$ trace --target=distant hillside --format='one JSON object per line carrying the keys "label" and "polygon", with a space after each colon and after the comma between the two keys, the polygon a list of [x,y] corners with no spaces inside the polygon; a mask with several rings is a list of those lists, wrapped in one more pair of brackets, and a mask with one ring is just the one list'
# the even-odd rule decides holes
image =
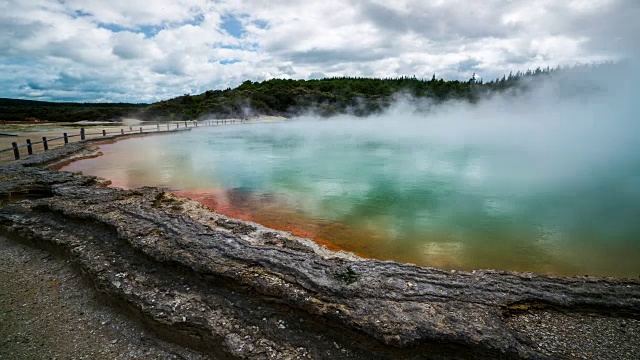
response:
{"label": "distant hillside", "polygon": [[238,118],[259,115],[270,115],[293,116],[311,111],[322,116],[329,116],[344,113],[363,116],[382,111],[390,106],[398,95],[408,95],[414,98],[429,98],[435,103],[453,99],[473,102],[490,93],[524,88],[532,78],[547,76],[559,70],[547,68],[521,72],[487,82],[473,77],[467,81],[437,79],[435,75],[429,80],[407,77],[378,79],[345,77],[308,80],[273,79],[261,82],[246,81],[234,89],[210,90],[198,95],[185,95],[151,104],[105,103],[60,103],[0,98],[0,121],[23,121],[27,120],[60,121],[98,120],[103,121],[118,120],[124,117],[134,117],[145,120],[189,120],[207,118]]}
{"label": "distant hillside", "polygon": [[429,98],[436,102],[455,99],[474,102],[484,95],[492,92],[508,90],[524,84],[522,79],[548,75],[557,70],[548,68],[513,74],[486,83],[473,77],[467,81],[447,81],[433,77],[429,80],[424,80],[413,77],[390,78],[386,79],[341,77],[316,80],[296,80],[274,79],[261,82],[246,81],[235,89],[217,90],[210,90],[198,95],[185,95],[151,104],[139,115],[145,119],[156,119],[179,120],[205,118],[245,117],[259,114],[268,115],[294,116],[309,111],[324,116],[346,113],[363,116],[385,110],[394,100],[396,95],[404,94],[419,98]]}
{"label": "distant hillside", "polygon": [[49,102],[15,99],[0,98],[0,122],[5,121],[37,121],[64,122],[68,121],[72,122],[85,120],[106,121],[118,120],[124,117],[135,115],[141,110],[149,105],[147,104],[107,103],[89,103]]}

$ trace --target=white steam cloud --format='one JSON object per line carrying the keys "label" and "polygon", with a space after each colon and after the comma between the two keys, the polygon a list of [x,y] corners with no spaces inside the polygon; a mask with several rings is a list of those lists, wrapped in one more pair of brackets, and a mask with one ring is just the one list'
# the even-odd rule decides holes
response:
{"label": "white steam cloud", "polygon": [[[140,185],[163,178],[170,179],[166,184],[153,184],[192,190],[212,188],[235,190],[231,193],[293,210],[322,223],[335,223],[371,230],[382,238],[356,246],[350,233],[342,241],[345,248],[377,257],[455,268],[492,268],[572,274],[592,274],[637,277],[640,272],[640,152],[638,106],[640,75],[637,66],[626,64],[578,68],[532,82],[524,93],[496,95],[476,103],[452,102],[437,105],[405,97],[383,114],[365,118],[344,116],[328,119],[310,116],[280,123],[210,127],[164,139],[144,138],[122,142],[122,146],[138,142],[141,149],[131,154],[153,153],[164,161],[132,163],[127,172],[143,178]],[[114,174],[108,167],[103,176]]]}
{"label": "white steam cloud", "polygon": [[[325,121],[313,116],[302,117],[300,121],[274,130],[282,136],[296,135],[305,137],[308,143],[347,136],[351,141],[389,141],[402,144],[418,143],[431,145],[439,151],[451,151],[480,150],[483,155],[475,160],[474,170],[498,187],[526,187],[555,186],[588,182],[590,178],[620,175],[619,168],[636,166],[640,157],[640,120],[638,116],[638,95],[640,91],[640,77],[636,66],[625,64],[570,70],[531,84],[529,90],[519,95],[497,95],[474,104],[463,102],[450,102],[435,107],[430,104],[416,103],[416,99],[403,99],[382,115],[362,119],[344,116]],[[418,108],[430,108],[429,113],[419,112]],[[425,157],[424,163],[433,160]]]}

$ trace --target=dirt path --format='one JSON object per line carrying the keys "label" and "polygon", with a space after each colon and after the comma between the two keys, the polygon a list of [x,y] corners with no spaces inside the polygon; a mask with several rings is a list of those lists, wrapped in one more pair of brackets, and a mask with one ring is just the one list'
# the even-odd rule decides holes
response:
{"label": "dirt path", "polygon": [[114,311],[100,300],[100,296],[83,279],[81,275],[66,262],[47,253],[9,240],[0,235],[0,359],[14,360],[25,359],[209,359],[201,355],[162,341],[125,316]]}

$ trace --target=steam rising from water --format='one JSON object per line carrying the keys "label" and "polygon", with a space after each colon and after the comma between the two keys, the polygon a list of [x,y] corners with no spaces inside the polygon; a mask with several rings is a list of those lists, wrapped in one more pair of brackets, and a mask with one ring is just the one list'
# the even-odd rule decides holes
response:
{"label": "steam rising from water", "polygon": [[[297,185],[296,206],[337,220],[364,224],[383,223],[389,238],[409,239],[422,233],[426,238],[447,237],[449,242],[477,243],[506,241],[503,255],[517,256],[530,246],[523,246],[515,253],[508,248],[524,239],[541,244],[542,251],[572,243],[584,249],[593,246],[602,250],[608,246],[611,251],[629,241],[638,262],[640,234],[637,218],[640,213],[640,120],[637,115],[638,73],[628,66],[606,66],[599,69],[570,71],[550,80],[530,85],[532,90],[521,96],[498,96],[475,104],[451,103],[433,109],[428,115],[414,111],[419,105],[409,99],[401,102],[383,115],[364,119],[345,117],[325,121],[311,117],[274,127],[257,127],[249,129],[248,145],[271,144],[273,156],[285,156],[289,166],[297,169],[284,190],[278,187],[278,167],[271,162],[253,163],[253,171],[267,177],[259,187],[273,187],[268,191],[287,193]],[[237,164],[247,163],[237,158]],[[228,168],[223,173],[234,174]]]}
{"label": "steam rising from water", "polygon": [[[128,177],[145,179],[132,185],[163,185],[184,190],[219,187],[270,198],[319,222],[337,222],[383,235],[379,238],[349,236],[338,240],[340,247],[372,256],[454,268],[466,269],[487,267],[560,273],[634,276],[640,274],[640,179],[640,124],[637,114],[638,72],[630,66],[607,66],[591,71],[571,71],[532,86],[529,92],[520,96],[497,96],[474,104],[450,103],[430,108],[429,113],[415,111],[426,105],[407,98],[382,115],[368,118],[342,117],[327,120],[309,116],[286,123],[202,129],[179,137],[138,139],[120,143],[124,146],[144,146],[146,154],[150,145],[163,160],[153,167],[146,161],[132,164]],[[179,182],[149,183],[161,175]],[[202,144],[186,149],[183,144]]]}
{"label": "steam rising from water", "polygon": [[[460,170],[462,176],[471,176],[474,180],[500,187],[533,188],[540,190],[547,187],[582,184],[595,181],[599,178],[611,176],[610,172],[638,164],[640,121],[638,115],[638,95],[640,91],[640,77],[628,67],[620,68],[616,67],[603,71],[569,73],[535,85],[530,92],[522,96],[498,96],[473,105],[455,102],[432,108],[432,114],[415,113],[411,100],[400,102],[388,112],[380,116],[364,119],[341,118],[330,121],[316,121],[310,116],[307,121],[276,130],[284,137],[294,134],[312,143],[335,137],[344,137],[352,143],[366,143],[372,141],[389,142],[397,144],[424,144],[443,152],[479,150],[483,156],[475,158],[467,168]],[[420,167],[433,162],[433,158],[416,159]]]}

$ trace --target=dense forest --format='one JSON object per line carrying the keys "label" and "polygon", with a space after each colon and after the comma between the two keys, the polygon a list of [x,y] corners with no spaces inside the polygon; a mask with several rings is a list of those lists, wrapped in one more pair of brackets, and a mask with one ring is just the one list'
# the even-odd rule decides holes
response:
{"label": "dense forest", "polygon": [[86,120],[99,121],[107,121],[118,120],[136,113],[150,105],[146,104],[110,103],[89,103],[49,102],[25,100],[0,98],[0,122],[35,121],[64,122],[73,122]]}
{"label": "dense forest", "polygon": [[437,79],[435,75],[427,80],[414,77],[384,78],[386,79],[342,77],[308,80],[273,79],[261,82],[246,81],[234,89],[210,90],[198,95],[184,95],[149,105],[139,116],[146,120],[156,119],[177,120],[207,118],[248,117],[258,115],[268,115],[293,116],[308,112],[326,116],[347,113],[363,116],[384,110],[400,95],[407,95],[416,98],[429,98],[436,102],[458,99],[473,102],[488,94],[500,91],[515,91],[524,89],[535,77],[548,76],[560,69],[543,68],[532,71],[520,72],[487,82],[482,81],[474,76],[467,81]]}
{"label": "dense forest", "polygon": [[295,116],[307,112],[312,112],[324,116],[346,113],[363,116],[382,111],[388,107],[400,94],[417,98],[428,98],[437,103],[449,100],[461,100],[474,102],[490,93],[522,90],[535,78],[550,75],[561,69],[539,68],[533,71],[519,72],[486,82],[473,76],[467,81],[437,79],[435,75],[428,79],[419,79],[415,77],[385,78],[366,78],[340,77],[311,80],[273,79],[260,82],[246,81],[234,89],[210,90],[198,95],[187,94],[171,99],[150,104],[104,103],[58,103],[0,98],[0,121],[79,121],[83,120],[104,121],[116,121],[126,117],[134,117],[145,120],[189,120],[207,118],[243,118],[259,115]]}

